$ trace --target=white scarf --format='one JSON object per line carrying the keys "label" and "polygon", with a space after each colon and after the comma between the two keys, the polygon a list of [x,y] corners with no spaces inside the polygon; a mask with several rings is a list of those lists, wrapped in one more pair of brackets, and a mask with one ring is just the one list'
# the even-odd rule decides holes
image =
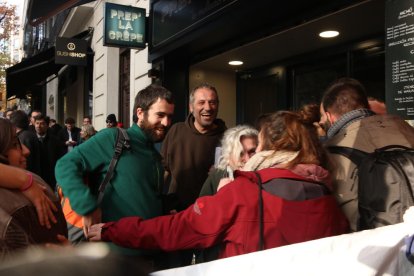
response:
{"label": "white scarf", "polygon": [[279,165],[285,164],[296,158],[299,152],[285,151],[276,151],[272,150],[270,151],[262,151],[257,153],[249,159],[241,171],[254,171],[267,168],[276,167],[284,167]]}

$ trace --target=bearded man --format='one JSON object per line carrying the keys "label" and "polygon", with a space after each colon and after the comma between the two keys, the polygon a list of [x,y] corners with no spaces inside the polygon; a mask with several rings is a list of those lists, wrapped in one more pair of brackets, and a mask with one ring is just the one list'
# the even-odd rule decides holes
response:
{"label": "bearded man", "polygon": [[[100,222],[112,221],[129,216],[139,216],[150,218],[162,215],[162,207],[160,195],[163,184],[163,176],[164,172],[159,152],[155,149],[154,144],[163,140],[171,123],[174,107],[173,97],[171,92],[160,86],[150,85],[138,93],[135,99],[134,108],[133,124],[127,131],[130,141],[131,150],[124,150],[118,162],[109,185],[107,185],[101,205],[97,207],[97,195],[92,191],[96,191],[106,173],[113,155],[117,134],[117,128],[106,128],[97,133],[94,137],[81,144],[58,161],[56,168],[56,178],[64,193],[69,199],[73,210],[84,218],[84,230],[86,235],[90,225]],[[151,263],[155,253],[118,247],[110,243],[110,247],[122,254],[136,256],[143,259],[146,263]],[[90,187],[85,184],[83,176],[93,173],[98,175],[98,183],[88,183]]]}
{"label": "bearded man", "polygon": [[[226,128],[224,121],[217,119],[219,104],[219,98],[216,88],[208,84],[204,83],[194,88],[189,95],[189,107],[190,113],[185,122],[176,123],[172,126],[163,143],[161,151],[165,168],[165,180],[168,185],[168,192],[171,196],[167,197],[174,203],[169,206],[165,206],[166,211],[174,212],[185,209],[196,201],[198,197],[204,182],[207,179],[209,171],[214,164],[215,156],[215,149],[219,144],[224,132]],[[188,265],[191,263],[193,253],[191,250],[179,253],[169,261],[169,266],[174,267]]]}

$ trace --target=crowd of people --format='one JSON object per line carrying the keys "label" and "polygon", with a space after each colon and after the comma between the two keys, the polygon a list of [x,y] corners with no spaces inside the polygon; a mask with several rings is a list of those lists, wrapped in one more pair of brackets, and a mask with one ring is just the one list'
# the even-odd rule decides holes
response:
{"label": "crowd of people", "polygon": [[[257,126],[240,125],[228,129],[223,120],[217,118],[219,109],[219,92],[211,84],[200,84],[189,93],[189,114],[185,121],[172,124],[174,105],[173,93],[161,86],[151,85],[140,91],[135,98],[133,124],[127,129],[128,145],[113,165],[118,138],[117,123],[114,113],[107,116],[107,129],[96,132],[92,126],[90,117],[84,117],[82,129],[76,128],[74,118],[67,118],[62,128],[38,111],[31,112],[31,124],[23,111],[13,111],[0,121],[0,163],[0,187],[24,195],[40,223],[54,237],[36,243],[57,242],[66,243],[67,232],[63,233],[57,225],[63,215],[61,208],[50,192],[58,184],[62,194],[69,199],[71,208],[80,218],[85,241],[105,241],[113,252],[142,263],[145,272],[188,265],[195,261],[203,262],[316,239],[358,231],[359,210],[358,205],[359,194],[355,171],[358,167],[344,156],[329,152],[328,147],[345,146],[369,152],[388,145],[414,146],[414,129],[398,116],[387,114],[384,103],[369,98],[362,84],[355,79],[342,78],[333,82],[326,90],[320,103],[309,104],[296,111],[277,111],[258,115]],[[103,188],[102,183],[109,168],[115,168],[109,184]],[[156,150],[155,144],[161,142],[161,151]]]}

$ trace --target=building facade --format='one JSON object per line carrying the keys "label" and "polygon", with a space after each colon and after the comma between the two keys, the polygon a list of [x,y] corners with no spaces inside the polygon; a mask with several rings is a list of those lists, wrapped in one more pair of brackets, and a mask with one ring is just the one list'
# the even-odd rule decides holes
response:
{"label": "building facade", "polygon": [[[386,73],[387,64],[407,65],[405,59],[392,61],[386,50],[392,43],[388,43],[392,30],[401,35],[403,31],[407,41],[414,38],[409,31],[414,22],[395,23],[395,27],[389,25],[390,18],[406,19],[411,3],[407,0],[364,0],[306,1],[294,0],[285,2],[266,0],[255,2],[247,0],[202,0],[198,1],[146,0],[134,0],[102,1],[79,1],[78,6],[60,10],[54,17],[48,19],[53,27],[49,34],[49,46],[53,45],[56,37],[78,38],[88,40],[88,66],[51,66],[56,73],[48,75],[45,81],[37,83],[38,91],[31,93],[31,102],[61,122],[68,116],[74,117],[80,123],[84,115],[91,115],[98,130],[104,127],[106,116],[112,112],[126,126],[131,124],[133,100],[137,92],[149,84],[155,82],[163,85],[175,94],[176,102],[174,121],[182,121],[188,113],[188,95],[192,88],[202,82],[208,82],[217,87],[220,99],[219,117],[225,120],[229,127],[243,123],[253,124],[257,116],[263,113],[284,109],[296,109],[305,104],[320,101],[325,88],[336,78],[346,76],[357,78],[366,86],[369,95],[392,104],[401,98],[388,95],[395,92],[386,85],[396,79],[392,72]],[[146,33],[147,47],[141,50],[128,48],[104,46],[104,7],[107,2],[146,9],[147,24]],[[338,31],[339,36],[331,38],[323,38],[318,34],[328,30]],[[407,82],[402,78],[404,87],[414,81],[407,72]],[[233,60],[243,61],[243,65],[235,66],[227,64]],[[407,25],[406,31],[397,29]],[[406,43],[408,52],[412,44]],[[408,97],[400,100],[406,104]],[[39,102],[34,95],[41,95]],[[399,77],[405,71],[396,73]]]}

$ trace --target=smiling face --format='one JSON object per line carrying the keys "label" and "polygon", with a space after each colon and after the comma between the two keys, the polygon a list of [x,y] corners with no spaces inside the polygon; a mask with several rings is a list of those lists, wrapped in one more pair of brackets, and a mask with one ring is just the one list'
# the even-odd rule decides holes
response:
{"label": "smiling face", "polygon": [[153,104],[150,107],[147,111],[143,111],[141,108],[137,108],[138,126],[155,142],[159,142],[163,140],[171,123],[171,119],[174,111],[174,104],[169,104],[166,100],[158,98],[158,100]]}
{"label": "smiling face", "polygon": [[202,133],[206,132],[214,127],[214,120],[216,119],[218,112],[218,106],[219,106],[217,94],[211,89],[202,87],[198,89],[194,92],[194,97],[192,102],[189,107],[191,112],[195,118],[194,124],[197,130]]}
{"label": "smiling face", "polygon": [[7,158],[10,165],[24,169],[26,169],[27,165],[27,157],[29,156],[30,152],[28,148],[24,145],[20,143],[20,142],[16,135],[13,140],[13,142],[12,146],[6,153]]}

